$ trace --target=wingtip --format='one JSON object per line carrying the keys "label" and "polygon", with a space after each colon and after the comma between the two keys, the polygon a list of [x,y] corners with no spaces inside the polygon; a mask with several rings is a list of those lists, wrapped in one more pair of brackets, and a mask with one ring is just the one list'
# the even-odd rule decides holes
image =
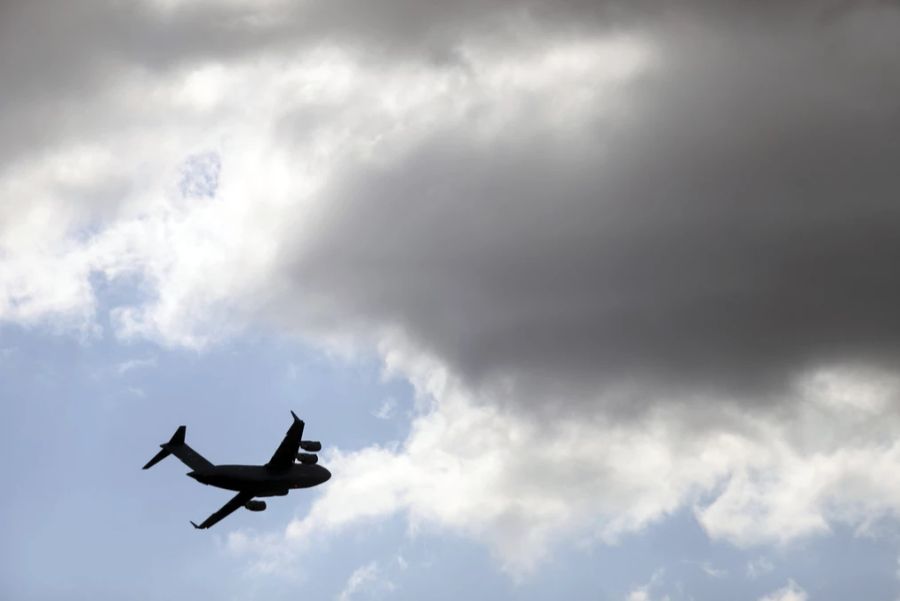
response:
{"label": "wingtip", "polygon": [[196,529],[201,529],[203,528],[192,521],[190,521],[191,525]]}
{"label": "wingtip", "polygon": [[300,419],[293,410],[291,410],[291,414],[295,421],[301,421]]}

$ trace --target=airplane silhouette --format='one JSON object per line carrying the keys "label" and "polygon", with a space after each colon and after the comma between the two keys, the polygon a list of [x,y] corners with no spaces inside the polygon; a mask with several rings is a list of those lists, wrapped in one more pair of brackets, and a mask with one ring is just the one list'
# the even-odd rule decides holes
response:
{"label": "airplane silhouette", "polygon": [[[267,503],[253,499],[256,497],[285,496],[291,489],[312,487],[323,483],[330,479],[331,473],[325,468],[317,464],[318,458],[314,453],[321,450],[321,442],[301,440],[305,423],[291,411],[294,420],[269,462],[264,465],[214,465],[185,443],[186,426],[181,425],[169,441],[159,446],[163,449],[142,468],[148,469],[171,454],[175,456],[192,469],[187,475],[204,484],[238,492],[233,498],[199,525],[191,522],[194,527],[200,529],[209,528],[242,506],[251,511],[264,511]],[[299,453],[300,448],[309,452]]]}

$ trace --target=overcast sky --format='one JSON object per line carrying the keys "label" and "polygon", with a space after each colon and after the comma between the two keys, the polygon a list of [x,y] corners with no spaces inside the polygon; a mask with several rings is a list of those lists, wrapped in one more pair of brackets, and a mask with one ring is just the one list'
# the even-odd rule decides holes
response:
{"label": "overcast sky", "polygon": [[[650,1],[168,0],[54,2],[39,0],[0,5],[0,364],[0,450],[7,491],[0,499],[0,597],[12,599],[594,599],[614,601],[897,601],[900,587],[900,5],[890,0],[761,2],[696,0]],[[139,468],[182,423],[190,443],[213,462],[265,462],[290,423],[290,409],[300,413],[334,477],[320,488],[272,500],[266,513],[239,511],[207,533],[189,528],[228,500],[228,493],[198,486],[174,460],[142,473]]]}

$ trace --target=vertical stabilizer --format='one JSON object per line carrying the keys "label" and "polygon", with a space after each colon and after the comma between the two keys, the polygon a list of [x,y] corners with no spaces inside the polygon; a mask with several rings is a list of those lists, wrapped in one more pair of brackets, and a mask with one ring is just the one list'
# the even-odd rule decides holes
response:
{"label": "vertical stabilizer", "polygon": [[176,431],[173,435],[170,440],[167,444],[172,445],[178,445],[185,444],[186,426],[182,424]]}

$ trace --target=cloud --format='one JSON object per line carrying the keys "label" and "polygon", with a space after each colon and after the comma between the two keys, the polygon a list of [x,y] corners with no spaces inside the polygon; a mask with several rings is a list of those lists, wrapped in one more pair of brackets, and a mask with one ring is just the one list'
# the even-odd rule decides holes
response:
{"label": "cloud", "polygon": [[179,184],[179,188],[183,196],[198,198],[206,197],[210,198],[214,197],[218,188],[218,179],[221,168],[221,161],[216,153],[206,153],[188,157],[183,167]]}
{"label": "cloud", "polygon": [[[699,411],[689,405],[665,405],[639,419],[623,421],[598,412],[588,422],[582,414],[550,421],[535,419],[527,413],[506,411],[472,395],[440,369],[407,369],[420,392],[441,400],[413,422],[409,437],[400,448],[369,447],[355,452],[334,452],[323,459],[336,475],[308,513],[290,524],[274,547],[302,549],[312,539],[402,513],[408,517],[412,532],[454,530],[486,544],[507,572],[521,578],[537,567],[558,543],[569,540],[612,542],[665,518],[682,507],[693,506],[698,520],[710,536],[744,547],[787,544],[799,538],[827,534],[832,524],[846,524],[865,532],[883,518],[897,519],[900,491],[892,477],[900,448],[892,438],[899,424],[880,410],[865,415],[852,405],[836,404],[831,396],[809,395],[794,413],[750,415],[730,404],[701,404],[710,425],[701,430],[694,424]],[[750,578],[771,569],[771,564],[756,562]],[[898,387],[884,397],[897,400]]]}
{"label": "cloud", "polygon": [[807,593],[794,582],[790,581],[788,585],[781,589],[760,598],[759,601],[806,601],[808,598]]}
{"label": "cloud", "polygon": [[[517,403],[545,403],[547,398],[593,397],[613,381],[656,382],[655,399],[674,387],[751,388],[763,399],[801,370],[825,361],[894,361],[897,294],[889,262],[898,252],[893,222],[884,220],[895,181],[893,140],[873,134],[897,127],[894,103],[880,101],[872,86],[896,84],[859,75],[855,60],[892,60],[871,43],[863,24],[877,15],[864,15],[814,30],[756,31],[750,34],[673,26],[649,35],[653,61],[623,82],[574,90],[566,79],[528,90],[529,102],[520,108],[514,86],[481,110],[511,113],[510,126],[493,132],[489,145],[476,135],[478,117],[465,129],[454,124],[428,133],[410,154],[341,177],[326,193],[339,208],[305,243],[293,267],[298,288],[315,290],[314,305],[334,321],[354,315],[354,326],[394,324],[419,345],[441,357],[474,385],[510,385]],[[589,98],[586,114],[559,107],[581,94]],[[591,74],[603,70],[585,54]],[[833,48],[827,57],[818,51],[823,44]]]}
{"label": "cloud", "polygon": [[[112,139],[96,148],[57,139],[43,148],[55,150],[30,177],[6,178],[10,194],[41,191],[46,200],[37,204],[54,222],[16,226],[8,248],[16,252],[5,314],[19,321],[69,313],[88,321],[95,306],[89,276],[98,270],[139,272],[161,296],[156,304],[119,313],[122,332],[201,346],[217,328],[196,315],[247,303],[263,287],[252,273],[285,286],[270,298],[280,318],[303,327],[381,330],[393,326],[476,384],[512,383],[517,398],[587,397],[613,380],[656,381],[661,388],[783,385],[796,371],[825,360],[894,360],[897,289],[888,264],[898,238],[890,219],[894,143],[879,133],[896,127],[891,78],[880,77],[898,56],[890,33],[900,20],[893,8],[869,4],[816,21],[812,4],[798,3],[780,28],[699,17],[696,2],[679,4],[684,20],[606,5],[598,12],[621,10],[630,18],[614,33],[599,25],[562,38],[555,28],[517,20],[504,4],[478,5],[478,15],[497,14],[534,36],[527,42],[510,33],[492,44],[477,35],[473,5],[413,9],[428,29],[455,31],[454,61],[440,62],[385,57],[377,79],[364,60],[338,43],[312,50],[287,42],[263,16],[287,10],[280,2],[257,8],[238,2],[218,8],[239,35],[227,44],[200,22],[196,3],[148,3],[140,8],[141,39],[152,38],[162,26],[198,34],[155,55],[143,46],[121,48],[120,60],[107,66],[125,76],[87,96],[61,96],[96,121],[73,124],[76,133],[103,132]],[[156,197],[138,202],[145,226],[158,227],[163,238],[147,249],[97,248],[105,257],[131,249],[135,264],[109,266],[71,235],[84,227],[101,232],[92,243],[112,235],[121,199],[148,192],[133,166],[122,174],[116,158],[130,154],[159,175],[181,170],[179,186],[197,200],[225,192],[215,211]],[[377,20],[333,8],[315,14],[324,32],[372,28],[383,42],[398,33],[387,15],[410,6],[390,2]],[[201,249],[234,258],[266,245],[273,252],[230,269],[238,274],[195,290],[185,281],[216,277],[216,261]],[[88,46],[69,59],[98,67],[123,41],[111,39],[112,48]],[[79,9],[75,16],[83,34],[123,15]],[[54,215],[74,186],[91,200],[71,215]],[[308,161],[314,182],[266,180]],[[290,200],[276,207],[266,199],[252,216],[237,206],[279,192]],[[22,6],[12,14],[48,26],[39,9]],[[64,262],[65,281],[41,282],[39,276]],[[38,251],[23,243],[39,229],[51,233]],[[557,19],[582,17],[575,3],[558,8]],[[218,185],[247,176],[253,184],[226,191]],[[228,233],[224,241],[199,226],[213,222]],[[277,66],[283,56],[306,57],[286,71]],[[722,10],[741,22],[747,12],[730,3]],[[141,120],[132,110],[137,98],[147,98]],[[519,10],[547,12],[539,3],[521,3]],[[113,185],[99,204],[98,181]],[[82,162],[71,174],[46,172]],[[157,195],[175,182],[151,182]],[[18,137],[23,152],[42,148]],[[217,157],[201,170],[196,157]],[[366,99],[348,109],[346,99]]]}
{"label": "cloud", "polygon": [[116,370],[119,375],[123,375],[137,369],[151,368],[157,365],[156,357],[149,357],[142,359],[132,359],[121,362],[116,366]]}
{"label": "cloud", "polygon": [[707,561],[700,566],[704,573],[711,577],[711,578],[720,579],[728,576],[728,571],[724,569],[720,569],[716,568]]}
{"label": "cloud", "polygon": [[366,597],[370,598],[377,597],[379,593],[390,592],[396,588],[394,584],[389,580],[385,579],[382,574],[377,562],[373,561],[354,570],[348,579],[343,589],[336,597],[337,601],[350,601],[351,599],[359,597],[361,593]]}
{"label": "cloud", "polygon": [[650,581],[644,585],[636,588],[631,591],[626,598],[626,601],[670,601],[670,595],[656,596],[651,592],[655,589],[658,589],[665,574],[664,570],[660,569],[655,572],[651,577]]}
{"label": "cloud", "polygon": [[748,579],[755,580],[770,572],[774,569],[774,565],[771,560],[764,556],[758,558],[747,563],[745,572]]}
{"label": "cloud", "polygon": [[124,390],[130,395],[138,398],[142,398],[146,397],[146,392],[142,388],[133,386],[129,386]]}
{"label": "cloud", "polygon": [[384,399],[378,409],[372,413],[376,418],[383,420],[391,419],[397,410],[397,401],[393,397],[389,397]]}
{"label": "cloud", "polygon": [[332,456],[336,476],[308,516],[290,525],[283,542],[404,511],[414,527],[454,528],[486,543],[512,572],[534,568],[554,541],[586,531],[607,542],[689,506],[710,535],[742,545],[779,544],[828,532],[835,521],[863,530],[900,509],[895,473],[899,286],[894,274],[900,234],[895,213],[899,80],[900,13],[894,5],[865,2],[847,8],[802,1],[763,9],[743,3],[678,2],[663,10],[650,3],[353,3],[304,4],[234,1],[223,3],[162,1],[106,7],[81,2],[60,16],[39,2],[11,4],[0,21],[0,52],[22,52],[28,60],[9,74],[0,125],[10,132],[0,143],[0,321],[97,333],[103,286],[126,283],[137,298],[111,299],[110,321],[116,336],[201,349],[247,327],[289,331],[323,344],[377,347],[390,371],[415,383],[421,401],[408,438],[397,450],[375,447]]}

